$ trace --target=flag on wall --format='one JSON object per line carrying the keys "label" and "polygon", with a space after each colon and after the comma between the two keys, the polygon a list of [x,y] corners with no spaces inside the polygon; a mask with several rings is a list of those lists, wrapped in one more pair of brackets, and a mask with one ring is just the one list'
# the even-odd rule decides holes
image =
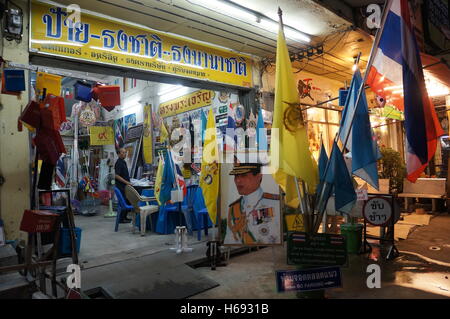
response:
{"label": "flag on wall", "polygon": [[410,14],[407,0],[393,0],[388,3],[387,8],[388,12],[379,44],[376,50],[373,64],[370,69],[367,83],[375,93],[385,98],[387,104],[392,104],[404,111],[406,136],[407,163],[407,179],[414,183],[424,170],[435,153],[438,137],[444,134],[441,127],[431,100],[428,96],[424,78],[421,60],[413,26],[410,20]]}
{"label": "flag on wall", "polygon": [[115,140],[115,145],[117,152],[122,146],[123,148],[124,142],[123,137],[121,132],[122,130],[122,121],[116,120],[114,122]]}

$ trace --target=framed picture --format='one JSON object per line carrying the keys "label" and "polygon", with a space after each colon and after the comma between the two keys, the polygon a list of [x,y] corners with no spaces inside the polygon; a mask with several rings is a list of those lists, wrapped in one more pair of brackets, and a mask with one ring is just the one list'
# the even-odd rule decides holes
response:
{"label": "framed picture", "polygon": [[139,140],[135,140],[135,141],[124,144],[123,148],[125,149],[127,154],[125,160],[127,164],[128,169],[130,177],[132,177],[134,172],[134,168],[136,164],[137,157],[139,152],[139,148],[140,138]]}
{"label": "framed picture", "polygon": [[232,164],[226,163],[221,165],[220,206],[220,236],[223,241],[224,245],[233,246],[260,246],[281,245],[283,241],[280,194],[279,187],[270,174],[265,174],[261,173],[261,167],[248,171],[244,167],[255,167],[250,164]]}

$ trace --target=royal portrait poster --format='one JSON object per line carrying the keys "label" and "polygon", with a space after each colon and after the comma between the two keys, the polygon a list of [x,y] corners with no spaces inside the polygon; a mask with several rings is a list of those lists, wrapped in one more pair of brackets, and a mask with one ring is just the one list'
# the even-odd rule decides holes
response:
{"label": "royal portrait poster", "polygon": [[257,246],[282,245],[282,228],[281,207],[279,187],[270,174],[264,174],[264,170],[263,166],[246,163],[234,164],[226,163],[221,165],[220,218],[220,236],[223,241],[224,245],[241,246]]}

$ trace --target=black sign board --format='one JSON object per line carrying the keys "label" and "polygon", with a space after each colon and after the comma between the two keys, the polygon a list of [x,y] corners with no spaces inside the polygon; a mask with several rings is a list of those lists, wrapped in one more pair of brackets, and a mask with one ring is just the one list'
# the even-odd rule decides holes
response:
{"label": "black sign board", "polygon": [[287,249],[287,263],[291,265],[344,265],[347,260],[347,255],[345,237],[333,234],[310,234],[303,232],[288,232]]}

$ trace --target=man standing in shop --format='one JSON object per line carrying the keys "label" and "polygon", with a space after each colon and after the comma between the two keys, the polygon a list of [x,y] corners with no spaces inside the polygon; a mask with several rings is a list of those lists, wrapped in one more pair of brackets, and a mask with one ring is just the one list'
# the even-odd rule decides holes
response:
{"label": "man standing in shop", "polygon": [[[130,180],[127,164],[125,160],[127,153],[126,149],[120,148],[118,152],[118,159],[115,164],[115,181],[117,186],[121,192],[126,202],[129,203],[125,196],[125,189],[126,185],[131,185]],[[127,223],[131,221],[127,216],[126,212],[121,218],[120,223]]]}

